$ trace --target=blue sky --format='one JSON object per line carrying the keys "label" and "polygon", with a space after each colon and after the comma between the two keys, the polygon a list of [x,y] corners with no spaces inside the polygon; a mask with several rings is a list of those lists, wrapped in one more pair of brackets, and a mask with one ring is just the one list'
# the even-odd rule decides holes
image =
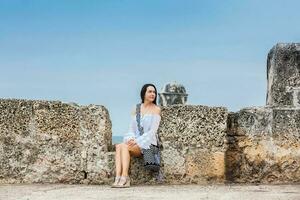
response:
{"label": "blue sky", "polygon": [[155,0],[148,1],[120,0],[90,1],[70,0],[0,0],[0,80],[1,98],[15,98],[57,100],[65,102],[75,102],[82,105],[95,104],[105,105],[109,110],[113,126],[113,135],[122,135],[128,130],[130,111],[133,105],[140,101],[139,94],[142,85],[146,83],[155,83],[159,92],[165,83],[176,81],[184,85],[188,93],[188,103],[196,105],[225,106],[231,111],[237,111],[244,107],[265,105],[266,91],[266,60],[268,51],[278,42],[300,42],[300,1],[260,0],[245,1],[235,0],[220,1],[212,0],[203,1]]}

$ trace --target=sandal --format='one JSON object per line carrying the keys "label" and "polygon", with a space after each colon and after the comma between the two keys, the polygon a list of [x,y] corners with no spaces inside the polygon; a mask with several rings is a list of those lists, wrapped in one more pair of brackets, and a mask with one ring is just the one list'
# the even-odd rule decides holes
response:
{"label": "sandal", "polygon": [[120,180],[121,176],[116,176],[115,178],[115,182],[110,186],[113,188],[114,188],[118,187],[118,183]]}
{"label": "sandal", "polygon": [[126,188],[130,187],[130,177],[128,176],[121,176],[120,180],[117,185],[118,188]]}

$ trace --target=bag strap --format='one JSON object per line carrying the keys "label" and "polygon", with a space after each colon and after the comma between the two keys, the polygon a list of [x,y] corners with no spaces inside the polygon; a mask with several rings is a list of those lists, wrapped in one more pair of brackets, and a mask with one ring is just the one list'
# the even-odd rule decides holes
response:
{"label": "bag strap", "polygon": [[138,127],[138,128],[140,135],[143,135],[144,131],[142,126],[141,128],[140,122],[140,118],[141,118],[140,114],[140,110],[141,104],[140,103],[136,105],[136,119]]}
{"label": "bag strap", "polygon": [[[140,135],[143,135],[144,131],[142,126],[141,128],[140,122],[141,114],[140,109],[141,111],[141,103],[138,103],[136,106],[136,119],[138,127],[138,128]],[[157,145],[159,148],[159,139],[157,134],[155,134],[157,141]]]}

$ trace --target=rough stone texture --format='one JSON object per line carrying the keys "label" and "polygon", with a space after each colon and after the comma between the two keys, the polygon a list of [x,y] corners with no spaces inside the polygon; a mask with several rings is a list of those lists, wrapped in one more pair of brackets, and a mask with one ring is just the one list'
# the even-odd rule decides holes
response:
{"label": "rough stone texture", "polygon": [[300,182],[300,97],[300,43],[281,44],[281,43],[274,46],[270,51],[268,55],[267,66],[268,89],[267,94],[267,107],[252,107],[243,109],[236,113],[230,113],[228,119],[228,134],[227,138],[228,144],[228,149],[225,156],[226,160],[226,180],[234,182],[242,182],[247,183],[252,182],[275,183],[285,183]]}
{"label": "rough stone texture", "polygon": [[226,153],[226,180],[234,182],[258,182],[271,183],[300,182],[300,109],[299,105],[300,73],[300,43],[281,44],[283,43],[274,46],[270,51],[268,55],[267,66],[268,91],[267,92],[267,107],[252,107],[243,109],[236,113],[230,113],[228,119],[228,134],[227,138],[228,144],[228,150]]}
{"label": "rough stone texture", "polygon": [[[224,182],[225,164],[226,141],[227,114],[228,115],[227,109],[223,107],[212,107],[197,105],[171,105],[162,107],[162,117],[160,126],[158,132],[161,144],[162,165],[162,169],[164,176],[164,183],[170,183],[174,184],[185,183],[211,183]],[[145,171],[143,168],[142,158],[132,158],[130,173],[133,184],[150,184],[155,183],[155,174]]]}
{"label": "rough stone texture", "polygon": [[226,154],[226,177],[228,181],[250,183],[254,182],[269,183],[285,183],[300,182],[300,109],[270,108],[266,107],[243,108],[240,112],[229,114],[228,123],[229,129],[227,138],[229,145]]}
{"label": "rough stone texture", "polygon": [[279,43],[272,48],[268,54],[267,67],[268,90],[267,93],[267,106],[285,106],[296,107],[300,108],[300,43]]}
{"label": "rough stone texture", "polygon": [[[0,120],[0,183],[76,183],[109,184],[113,181],[115,166],[114,159],[115,153],[111,143],[111,124],[108,112],[103,106],[79,106],[75,104],[68,104],[57,101],[33,101],[9,99],[1,99],[0,104],[1,115]],[[165,183],[195,183],[224,182],[225,161],[224,157],[226,149],[226,132],[227,110],[222,107],[215,107],[184,105],[175,105],[162,108],[162,119],[159,131],[162,153],[162,167],[165,178]],[[133,184],[149,184],[156,183],[154,174],[144,170],[142,158],[133,158],[130,168],[130,173]]]}
{"label": "rough stone texture", "polygon": [[[268,58],[268,87],[267,106],[245,108],[235,113],[229,113],[225,107],[212,107],[197,105],[178,105],[162,106],[162,120],[158,131],[160,141],[162,157],[162,169],[164,176],[164,183],[205,183],[226,183],[230,182],[249,183],[300,183],[300,105],[299,101],[300,93],[300,61],[299,44],[277,44],[270,52]],[[81,106],[59,102],[14,100],[3,100],[0,103],[0,183],[55,183],[81,183],[110,184],[113,180],[115,167],[114,158],[115,154],[111,139],[111,124],[108,111],[102,106]],[[149,184],[156,183],[154,174],[144,170],[142,158],[132,158],[129,173],[133,184]]]}
{"label": "rough stone texture", "polygon": [[110,166],[108,166],[109,155],[105,153],[109,151],[111,147],[111,123],[107,109],[103,106],[90,105],[88,106],[79,106],[75,104],[69,104],[56,101],[39,101],[8,99],[0,99],[0,183],[96,183],[100,183],[106,180],[109,176]]}

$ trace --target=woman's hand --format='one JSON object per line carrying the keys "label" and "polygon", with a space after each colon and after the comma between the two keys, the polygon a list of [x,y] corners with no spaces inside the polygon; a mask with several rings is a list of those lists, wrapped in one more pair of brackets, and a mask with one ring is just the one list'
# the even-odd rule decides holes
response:
{"label": "woman's hand", "polygon": [[136,143],[137,142],[133,139],[130,139],[129,142],[128,140],[126,144],[130,146],[134,146]]}

